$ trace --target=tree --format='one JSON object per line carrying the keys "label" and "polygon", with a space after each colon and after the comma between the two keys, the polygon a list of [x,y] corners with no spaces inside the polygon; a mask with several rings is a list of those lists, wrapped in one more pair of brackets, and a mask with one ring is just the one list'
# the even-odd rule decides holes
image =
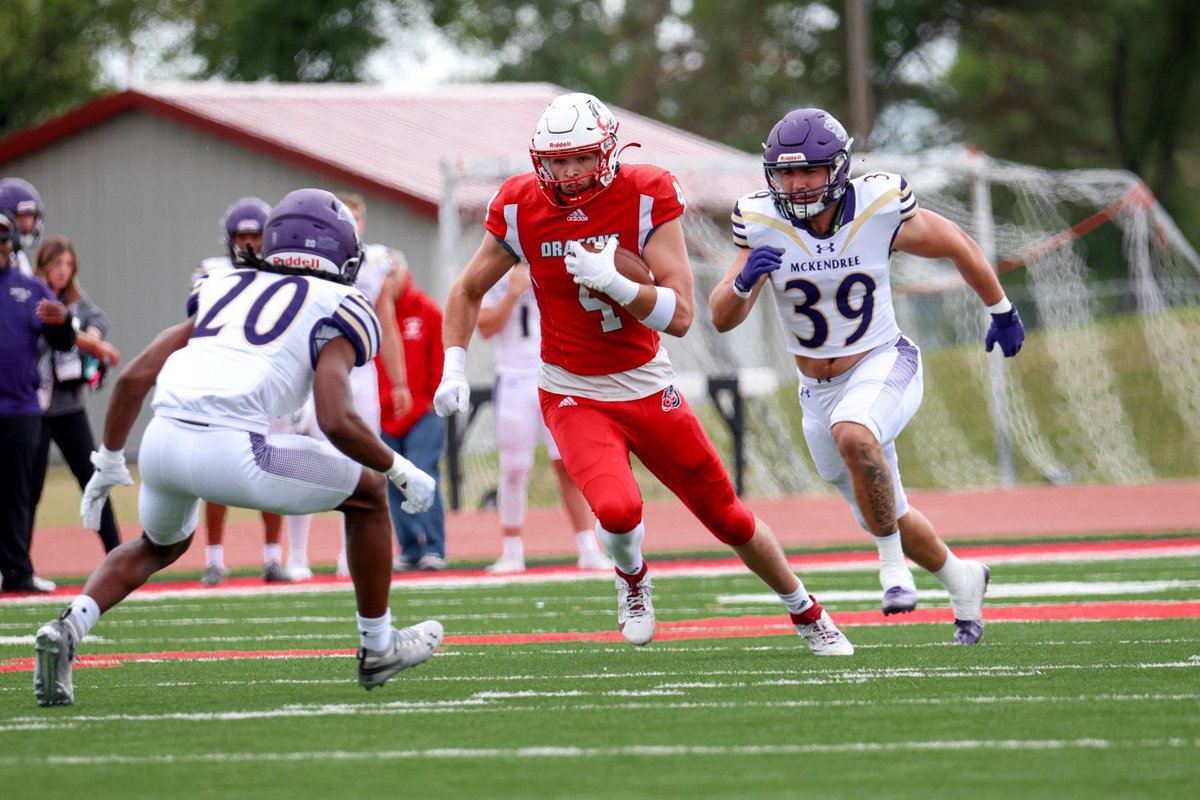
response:
{"label": "tree", "polygon": [[248,81],[269,80],[284,82],[350,82],[362,80],[366,58],[385,41],[379,33],[375,1],[369,0],[181,0],[183,19],[195,20],[190,50],[205,62],[195,77]]}

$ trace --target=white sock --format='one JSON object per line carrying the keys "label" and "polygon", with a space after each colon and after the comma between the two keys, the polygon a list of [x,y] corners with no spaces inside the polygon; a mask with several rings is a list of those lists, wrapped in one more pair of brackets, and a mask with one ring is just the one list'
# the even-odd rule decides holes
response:
{"label": "white sock", "polygon": [[389,608],[383,616],[376,618],[366,618],[360,615],[356,615],[360,636],[361,646],[369,650],[378,651],[386,649],[391,642],[392,616]]}
{"label": "white sock", "polygon": [[905,559],[902,546],[900,533],[897,531],[887,536],[877,536],[873,537],[879,553],[880,561],[880,584],[885,590],[894,586],[903,586],[907,588],[915,588],[915,581]]}
{"label": "white sock", "polygon": [[264,547],[264,557],[263,555],[264,566],[268,566],[274,564],[280,564],[282,557],[282,546],[279,544],[266,544]]}
{"label": "white sock", "polygon": [[970,588],[968,584],[970,577],[969,572],[965,569],[962,561],[947,547],[945,563],[941,569],[936,572],[932,573],[946,589],[952,598],[961,590]]}
{"label": "white sock", "polygon": [[90,597],[86,595],[78,595],[67,607],[65,616],[77,630],[80,640],[89,632],[91,628],[98,620],[101,613],[97,603]]}
{"label": "white sock", "polygon": [[206,567],[216,567],[224,570],[223,551],[223,545],[207,545],[205,549]]}
{"label": "white sock", "polygon": [[312,515],[287,516],[287,533],[289,545],[288,564],[294,567],[308,567],[307,547]]}
{"label": "white sock", "polygon": [[599,553],[599,548],[595,537],[595,533],[591,530],[585,529],[576,533],[577,548],[580,555],[590,555]]}
{"label": "white sock", "polygon": [[523,561],[523,539],[521,535],[515,536],[507,536],[503,537],[503,546],[501,558],[505,560],[516,560]]}
{"label": "white sock", "polygon": [[617,534],[604,529],[597,521],[596,526],[596,536],[612,558],[616,567],[627,575],[636,575],[641,571],[643,564],[643,557],[641,546],[645,533],[644,524],[641,522],[628,532]]}
{"label": "white sock", "polygon": [[789,613],[798,614],[803,612],[813,605],[813,601],[809,596],[802,581],[801,580],[798,588],[794,591],[788,594],[777,594],[786,607]]}

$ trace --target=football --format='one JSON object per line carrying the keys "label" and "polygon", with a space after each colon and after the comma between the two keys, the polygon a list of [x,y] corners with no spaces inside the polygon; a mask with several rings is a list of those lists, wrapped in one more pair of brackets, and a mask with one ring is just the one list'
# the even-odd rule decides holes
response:
{"label": "football", "polygon": [[[654,283],[654,276],[648,264],[635,252],[620,246],[614,252],[614,263],[618,273],[638,284],[649,285]],[[599,252],[603,247],[587,242],[581,242],[582,246],[591,252]]]}

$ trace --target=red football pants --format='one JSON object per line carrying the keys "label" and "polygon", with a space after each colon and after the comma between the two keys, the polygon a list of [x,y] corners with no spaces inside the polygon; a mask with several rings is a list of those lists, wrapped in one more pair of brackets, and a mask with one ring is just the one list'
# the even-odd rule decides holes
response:
{"label": "red football pants", "polygon": [[755,517],[736,495],[725,466],[692,409],[673,386],[640,400],[609,402],[538,391],[544,418],[562,455],[564,466],[584,495],[602,527],[613,533],[627,532],[641,523],[643,502],[629,461],[631,451],[720,541],[732,545],[746,544],[754,535]]}

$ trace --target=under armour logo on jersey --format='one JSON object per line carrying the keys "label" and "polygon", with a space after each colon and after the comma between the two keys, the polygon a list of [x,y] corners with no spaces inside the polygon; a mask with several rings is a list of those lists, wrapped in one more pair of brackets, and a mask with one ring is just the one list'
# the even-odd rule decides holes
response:
{"label": "under armour logo on jersey", "polygon": [[577,208],[566,217],[567,221],[588,221],[588,217],[582,208]]}
{"label": "under armour logo on jersey", "polygon": [[817,243],[815,246],[816,254],[833,253],[835,249],[835,244],[831,242],[827,244]]}
{"label": "under armour logo on jersey", "polygon": [[661,408],[664,413],[680,407],[683,400],[673,385],[663,390],[661,398]]}
{"label": "under armour logo on jersey", "polygon": [[570,396],[567,396],[558,404],[558,408],[561,408],[573,406],[577,406],[578,404],[574,398]]}
{"label": "under armour logo on jersey", "polygon": [[809,388],[802,386],[799,392],[800,397],[812,397]]}

